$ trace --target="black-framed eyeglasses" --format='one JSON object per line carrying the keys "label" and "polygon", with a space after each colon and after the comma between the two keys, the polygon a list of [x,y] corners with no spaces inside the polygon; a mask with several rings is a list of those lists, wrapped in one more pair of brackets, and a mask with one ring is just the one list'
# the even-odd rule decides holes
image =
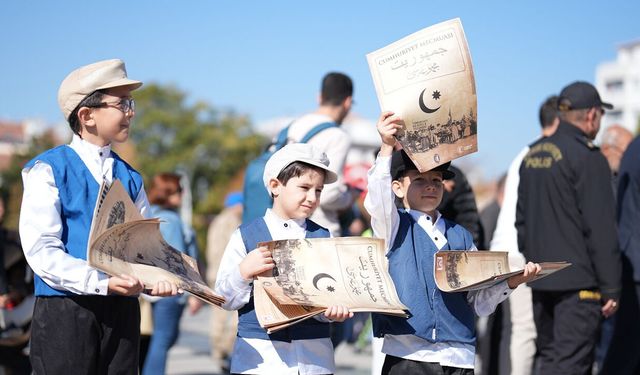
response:
{"label": "black-framed eyeglasses", "polygon": [[135,111],[135,102],[133,98],[122,98],[117,102],[103,102],[91,107],[113,107],[118,109],[124,113],[127,114],[127,113]]}

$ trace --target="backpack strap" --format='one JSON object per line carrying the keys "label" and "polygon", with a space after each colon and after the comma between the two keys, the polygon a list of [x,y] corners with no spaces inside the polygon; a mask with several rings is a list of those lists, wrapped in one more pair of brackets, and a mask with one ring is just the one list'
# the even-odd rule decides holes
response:
{"label": "backpack strap", "polygon": [[320,132],[326,129],[333,127],[337,127],[337,124],[334,122],[326,122],[317,125],[308,132],[299,142],[302,143],[306,143],[313,137]]}
{"label": "backpack strap", "polygon": [[285,146],[287,144],[288,138],[288,131],[291,124],[289,124],[279,132],[275,142],[274,145],[275,145],[275,149],[278,150]]}

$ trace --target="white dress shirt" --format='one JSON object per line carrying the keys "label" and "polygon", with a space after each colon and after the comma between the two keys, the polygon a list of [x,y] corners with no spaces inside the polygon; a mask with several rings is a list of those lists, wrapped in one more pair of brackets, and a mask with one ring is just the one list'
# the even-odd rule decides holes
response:
{"label": "white dress shirt", "polygon": [[[382,349],[383,353],[402,358],[423,362],[432,362],[447,366],[474,369],[475,345],[453,342],[443,342],[433,343],[414,335],[395,335],[385,334]],[[394,203],[395,196],[391,188],[390,161],[391,157],[384,157],[378,156],[374,165],[368,173],[368,193],[363,204],[371,216],[371,224],[375,236],[386,240],[387,252],[393,244],[399,229],[400,219],[397,209]],[[467,298],[475,313],[480,316],[486,316],[492,313],[498,304],[507,298],[512,291],[505,281],[486,289],[468,292]],[[448,243],[445,234],[445,223],[439,211],[434,224],[430,215],[414,210],[407,210],[419,226],[426,232],[437,247],[441,249]],[[470,250],[477,250],[473,244]]]}
{"label": "white dress shirt", "polygon": [[[106,295],[108,291],[108,275],[88,265],[87,261],[73,256],[65,252],[62,240],[61,202],[51,166],[38,160],[33,167],[23,169],[22,174],[24,190],[19,222],[19,231],[25,257],[33,271],[50,286],[56,289],[69,291],[76,294],[91,294]],[[104,179],[111,184],[113,161],[110,145],[103,147],[96,146],[74,135],[69,146],[75,151],[96,180],[100,185]],[[150,209],[145,190],[141,189],[135,201],[136,205],[145,218],[149,215]],[[95,206],[87,207],[87,214],[92,215]]]}
{"label": "white dress shirt", "polygon": [[[326,374],[335,372],[334,353],[332,344],[329,338],[298,340],[293,340],[289,342],[237,337],[235,342],[230,371],[234,373],[251,374],[278,374],[287,375]],[[227,310],[237,310],[244,306],[249,301],[252,289],[251,280],[244,280],[240,274],[239,263],[248,255],[238,228],[232,235],[223,255],[217,275],[215,289],[216,293],[225,297],[226,302],[222,307]],[[306,237],[306,225],[305,220],[284,220],[268,209],[264,217],[268,229],[273,240],[288,239],[301,239]],[[321,316],[318,320],[325,321]]]}
{"label": "white dress shirt", "polygon": [[524,157],[529,152],[529,146],[524,147],[510,165],[505,182],[503,200],[490,246],[490,250],[505,251],[509,251],[509,261],[511,269],[522,269],[526,262],[523,254],[519,252],[517,234],[517,230],[515,226],[516,211],[518,198],[519,170],[521,164]]}
{"label": "white dress shirt", "polygon": [[[353,199],[347,185],[344,184],[343,170],[351,144],[351,140],[349,134],[339,126],[323,130],[308,141],[309,144],[326,153],[330,163],[328,167],[338,175],[338,180],[334,183],[325,185],[320,198],[320,205],[311,217],[311,220],[328,229],[333,236],[340,236],[339,212],[351,207]],[[298,118],[291,124],[288,134],[288,138],[298,143],[314,126],[328,122],[335,122],[330,117],[316,113],[311,113]]]}

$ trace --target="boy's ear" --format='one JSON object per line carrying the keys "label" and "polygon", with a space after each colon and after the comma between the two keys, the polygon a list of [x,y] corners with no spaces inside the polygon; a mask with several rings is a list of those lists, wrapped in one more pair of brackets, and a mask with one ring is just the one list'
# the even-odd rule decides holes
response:
{"label": "boy's ear", "polygon": [[404,192],[402,184],[397,180],[393,180],[392,183],[392,190],[397,197],[402,200],[403,198],[404,200]]}
{"label": "boy's ear", "polygon": [[278,179],[274,178],[271,178],[268,184],[269,186],[269,193],[274,197],[278,196],[283,186],[283,185]]}
{"label": "boy's ear", "polygon": [[77,114],[78,118],[80,124],[84,126],[93,126],[95,125],[95,121],[93,117],[93,112],[90,108],[86,107],[82,107],[78,110]]}

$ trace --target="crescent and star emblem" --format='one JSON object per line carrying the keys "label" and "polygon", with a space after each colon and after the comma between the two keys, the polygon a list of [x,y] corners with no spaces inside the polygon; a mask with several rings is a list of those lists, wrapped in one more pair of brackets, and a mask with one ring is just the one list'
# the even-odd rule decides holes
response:
{"label": "crescent and star emblem", "polygon": [[[428,107],[424,102],[424,101],[423,97],[426,90],[426,87],[421,93],[419,97],[419,105],[421,110],[426,113],[429,114],[436,112],[440,107],[440,106],[436,108],[433,109]],[[436,100],[438,100],[439,99],[441,95],[439,91],[437,90],[432,93],[432,98]]]}
{"label": "crescent and star emblem", "polygon": [[[316,289],[320,291],[320,290],[317,285],[320,280],[324,278],[328,278],[334,281],[335,282],[336,281],[331,275],[324,273],[318,273],[320,274],[315,275],[312,281],[313,281],[313,285]],[[336,290],[332,286],[328,286],[327,289],[330,293]]]}

